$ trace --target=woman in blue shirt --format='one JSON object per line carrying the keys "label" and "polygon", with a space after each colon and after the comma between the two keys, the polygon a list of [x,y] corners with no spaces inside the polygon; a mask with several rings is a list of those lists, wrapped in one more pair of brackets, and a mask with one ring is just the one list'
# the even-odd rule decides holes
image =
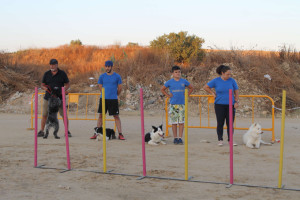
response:
{"label": "woman in blue shirt", "polygon": [[[209,82],[204,86],[204,90],[210,94],[214,96],[215,100],[214,104],[215,106],[215,110],[217,121],[217,131],[218,139],[219,143],[218,144],[219,146],[223,146],[223,128],[225,120],[226,119],[227,130],[228,140],[229,142],[229,89],[232,89],[233,93],[232,99],[233,111],[233,120],[235,116],[235,108],[238,108],[239,103],[238,86],[236,82],[232,77],[231,79],[231,70],[229,66],[221,65],[216,69],[217,74],[221,75],[220,76],[214,79]],[[213,89],[211,88],[215,88],[215,92],[211,90]],[[233,142],[233,143],[236,147],[237,144]]]}

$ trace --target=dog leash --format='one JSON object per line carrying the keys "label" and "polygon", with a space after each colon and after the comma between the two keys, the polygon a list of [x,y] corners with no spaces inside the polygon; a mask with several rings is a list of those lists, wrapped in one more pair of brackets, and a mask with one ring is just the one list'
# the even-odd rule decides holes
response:
{"label": "dog leash", "polygon": [[46,92],[48,92],[51,96],[52,97],[59,97],[57,95],[52,93],[52,90],[50,86],[49,85],[45,85],[47,89],[46,88]]}
{"label": "dog leash", "polygon": [[47,87],[46,92],[48,92],[51,96],[52,91],[49,85],[45,85],[46,89]]}

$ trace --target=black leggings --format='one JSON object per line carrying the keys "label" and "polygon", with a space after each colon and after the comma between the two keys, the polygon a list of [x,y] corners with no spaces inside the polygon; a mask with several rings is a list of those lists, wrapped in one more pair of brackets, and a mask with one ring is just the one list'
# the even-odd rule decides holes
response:
{"label": "black leggings", "polygon": [[[218,141],[223,141],[223,132],[224,122],[226,118],[227,131],[228,139],[228,142],[230,138],[229,133],[229,105],[217,104],[215,104],[215,110],[217,121],[217,129]],[[233,120],[234,122],[235,114],[235,109],[233,105]]]}

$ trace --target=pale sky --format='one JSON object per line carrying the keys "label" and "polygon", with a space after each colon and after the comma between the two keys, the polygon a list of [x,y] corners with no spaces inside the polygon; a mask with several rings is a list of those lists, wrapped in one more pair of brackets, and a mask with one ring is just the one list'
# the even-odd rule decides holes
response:
{"label": "pale sky", "polygon": [[208,48],[231,49],[229,48],[267,50],[277,50],[284,44],[300,51],[300,0],[190,0],[151,0],[147,1],[139,0],[81,0],[0,0],[0,51],[10,52],[32,48],[51,48],[70,43],[71,40],[80,39],[84,45],[106,46],[116,44],[126,45],[130,41],[146,46],[159,36],[173,32],[187,31],[189,35],[195,35],[205,40],[203,47]]}

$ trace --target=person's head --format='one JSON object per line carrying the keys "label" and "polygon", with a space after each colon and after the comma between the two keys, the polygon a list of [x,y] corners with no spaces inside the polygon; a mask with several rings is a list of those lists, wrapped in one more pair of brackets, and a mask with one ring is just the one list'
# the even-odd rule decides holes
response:
{"label": "person's head", "polygon": [[52,72],[56,72],[58,69],[58,61],[55,59],[51,59],[49,63],[50,65],[50,69]]}
{"label": "person's head", "polygon": [[172,72],[173,78],[177,79],[181,78],[181,68],[180,67],[175,65],[175,66],[172,67]]}
{"label": "person's head", "polygon": [[111,73],[112,72],[113,62],[109,60],[108,59],[105,63],[105,69],[107,73]]}
{"label": "person's head", "polygon": [[222,79],[226,80],[230,78],[231,76],[231,68],[228,66],[224,65],[220,65],[216,70],[217,74],[218,74],[220,75]]}

